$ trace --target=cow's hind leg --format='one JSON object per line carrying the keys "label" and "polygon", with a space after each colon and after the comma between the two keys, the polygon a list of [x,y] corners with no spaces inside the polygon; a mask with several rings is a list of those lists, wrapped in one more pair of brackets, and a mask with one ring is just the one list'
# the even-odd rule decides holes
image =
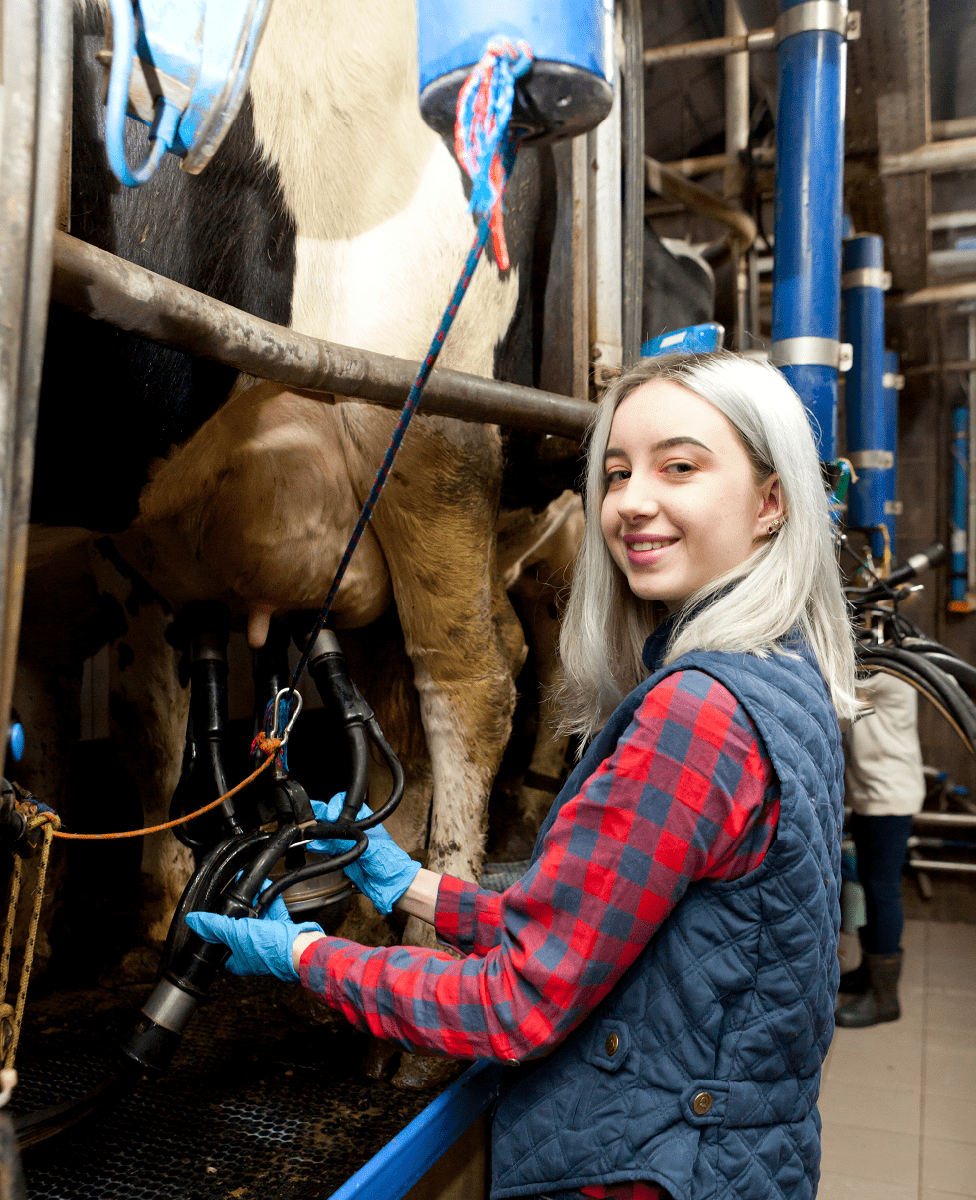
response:
{"label": "cow's hind leg", "polygon": [[[509,736],[515,703],[514,680],[526,655],[522,632],[495,567],[495,528],[500,467],[495,431],[468,428],[458,440],[429,427],[426,438],[404,447],[373,523],[388,563],[407,650],[413,665],[422,722],[431,761],[433,796],[427,856],[428,869],[477,882],[480,876],[486,825],[487,798]],[[394,1082],[407,1087],[427,1086],[441,1069],[435,1061],[405,1056]],[[433,929],[412,918],[406,927],[404,941],[433,946]]]}
{"label": "cow's hind leg", "polygon": [[[109,646],[109,726],[121,763],[136,783],[142,801],[144,825],[149,826],[168,820],[170,802],[179,779],[188,707],[188,692],[178,678],[177,653],[165,638],[173,619],[139,577],[124,575],[118,564],[105,559],[95,567],[100,585],[117,598],[125,610],[127,631]],[[192,853],[168,831],[144,836],[142,856],[143,900],[139,926],[145,946],[157,951],[165,940],[174,908],[193,869]],[[144,973],[138,947],[123,966],[123,972]],[[143,966],[155,970],[155,954]]]}

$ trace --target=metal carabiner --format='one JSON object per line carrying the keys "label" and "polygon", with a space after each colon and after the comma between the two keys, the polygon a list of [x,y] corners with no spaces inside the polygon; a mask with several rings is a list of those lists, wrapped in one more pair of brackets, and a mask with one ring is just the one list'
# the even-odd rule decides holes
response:
{"label": "metal carabiner", "polygon": [[[269,737],[281,737],[282,743],[286,743],[303,704],[302,697],[298,691],[286,685],[276,693],[273,703],[272,726]],[[284,696],[293,696],[296,702],[294,712],[290,712],[291,702],[289,700],[289,713],[288,722],[283,731],[279,734],[280,722],[280,703]]]}

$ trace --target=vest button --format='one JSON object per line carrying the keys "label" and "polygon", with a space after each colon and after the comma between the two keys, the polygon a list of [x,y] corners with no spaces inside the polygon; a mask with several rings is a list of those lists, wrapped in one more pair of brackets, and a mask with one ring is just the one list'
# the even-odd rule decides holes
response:
{"label": "vest button", "polygon": [[605,1047],[606,1053],[610,1056],[615,1055],[619,1047],[619,1038],[617,1032],[610,1032],[606,1038],[605,1043]]}
{"label": "vest button", "polygon": [[704,1116],[709,1112],[713,1104],[713,1099],[710,1093],[703,1091],[695,1095],[692,1101],[692,1107],[695,1114],[699,1116]]}

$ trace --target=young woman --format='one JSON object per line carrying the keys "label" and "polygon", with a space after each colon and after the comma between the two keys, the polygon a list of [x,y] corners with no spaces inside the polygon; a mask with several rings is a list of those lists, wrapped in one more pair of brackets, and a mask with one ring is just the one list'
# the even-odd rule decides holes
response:
{"label": "young woman", "polygon": [[514,1068],[493,1122],[492,1197],[599,1197],[760,1200],[813,1197],[819,1175],[818,1075],[832,1032],[836,991],[843,760],[837,718],[855,715],[852,639],[830,541],[828,503],[807,418],[798,399],[775,368],[724,353],[652,360],[624,373],[601,402],[588,451],[587,525],[562,638],[567,725],[593,739],[544,822],[527,875],[501,895],[422,869],[380,832],[349,874],[383,912],[394,906],[427,920],[464,958],[414,947],[368,948],[289,922],[282,904],[263,922],[190,914],[192,928],[233,948],[228,969],[296,979],[362,1029],[422,1052],[501,1060]]}

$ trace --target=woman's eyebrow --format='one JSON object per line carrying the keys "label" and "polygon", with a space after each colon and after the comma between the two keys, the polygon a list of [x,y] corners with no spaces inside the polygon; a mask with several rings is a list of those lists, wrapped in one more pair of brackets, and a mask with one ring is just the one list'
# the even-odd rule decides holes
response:
{"label": "woman's eyebrow", "polygon": [[[688,436],[675,436],[650,445],[650,451],[653,453],[680,445],[694,445],[702,448],[712,454],[709,447],[694,437]],[[612,457],[626,457],[625,451],[615,447],[608,447],[604,454],[604,461]]]}
{"label": "woman's eyebrow", "polygon": [[694,437],[688,436],[677,436],[659,441],[651,446],[651,451],[655,452],[676,446],[689,444],[700,447],[711,453],[712,452],[709,447]]}

